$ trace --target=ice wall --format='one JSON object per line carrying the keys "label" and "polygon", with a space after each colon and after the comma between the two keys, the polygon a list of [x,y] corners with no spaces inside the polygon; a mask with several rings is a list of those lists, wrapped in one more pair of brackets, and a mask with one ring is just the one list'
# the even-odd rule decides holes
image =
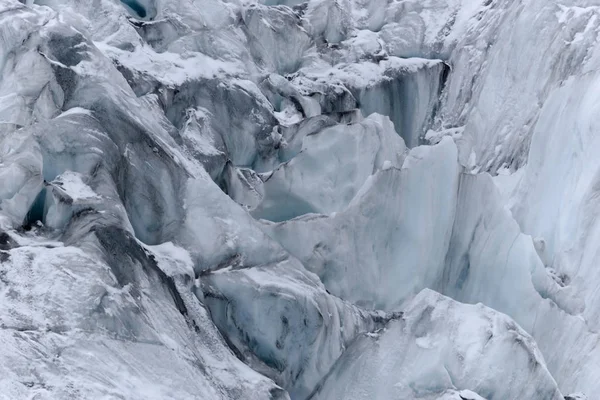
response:
{"label": "ice wall", "polygon": [[[335,90],[338,105],[331,107],[321,103],[321,112],[348,111],[356,107],[366,117],[373,113],[388,116],[394,124],[396,131],[410,148],[420,144],[425,134],[433,122],[438,106],[439,96],[444,84],[448,66],[439,60],[388,58],[386,54],[379,63],[360,61],[353,63],[342,63],[330,69],[314,71],[310,68],[301,71],[295,79],[295,83],[307,94]],[[346,90],[351,94],[352,100],[342,102],[342,96],[348,97]]]}
{"label": "ice wall", "polygon": [[256,370],[272,378],[277,383],[288,390],[292,398],[305,398],[311,393],[315,386],[328,372],[337,359],[359,334],[383,328],[387,322],[400,317],[399,313],[367,312],[340,300],[327,293],[317,277],[307,272],[293,260],[286,260],[275,264],[248,268],[232,264],[203,276],[202,296],[209,309],[217,327],[222,331],[242,359]]}
{"label": "ice wall", "polygon": [[[390,323],[386,329],[378,333],[361,335],[346,351],[310,398],[315,399],[347,400],[405,398],[437,399],[450,397],[453,390],[460,391],[456,399],[501,399],[518,398],[563,399],[553,379],[544,365],[543,358],[532,338],[507,317],[481,305],[466,305],[455,302],[430,290],[424,290],[407,305],[402,319]],[[499,370],[497,364],[500,359],[507,370]]]}
{"label": "ice wall", "polygon": [[[347,208],[340,212],[330,215],[310,215],[277,224],[265,224],[266,232],[297,258],[310,270],[316,273],[332,293],[345,299],[369,308],[398,309],[401,303],[417,293],[441,274],[449,242],[456,206],[457,187],[460,169],[457,163],[457,148],[449,138],[435,146],[414,148],[409,154],[401,167],[388,167],[377,172],[368,179]],[[422,242],[430,243],[427,247],[420,246]]]}
{"label": "ice wall", "polygon": [[414,1],[312,0],[306,3],[203,0],[141,1],[39,1],[35,4],[6,0],[0,3],[0,300],[2,390],[12,397],[234,398],[285,399],[392,396],[450,399],[512,398],[562,399],[560,392],[598,392],[599,370],[596,252],[596,119],[598,7],[591,1]]}
{"label": "ice wall", "polygon": [[136,0],[121,0],[121,2],[134,12],[137,17],[142,18],[146,18],[147,14],[147,10],[146,9],[141,3]]}

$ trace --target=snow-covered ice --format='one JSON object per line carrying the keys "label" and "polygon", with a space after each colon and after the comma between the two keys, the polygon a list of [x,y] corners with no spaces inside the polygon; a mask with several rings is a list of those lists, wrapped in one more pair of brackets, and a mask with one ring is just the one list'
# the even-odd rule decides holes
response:
{"label": "snow-covered ice", "polygon": [[71,399],[423,399],[454,400],[509,399],[556,400],[592,399],[600,390],[600,296],[598,199],[600,87],[600,5],[594,0],[133,0],[0,0],[0,398]]}

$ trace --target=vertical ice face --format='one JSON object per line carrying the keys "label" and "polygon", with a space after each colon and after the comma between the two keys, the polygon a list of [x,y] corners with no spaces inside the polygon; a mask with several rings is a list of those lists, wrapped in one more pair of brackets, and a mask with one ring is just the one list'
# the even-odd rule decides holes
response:
{"label": "vertical ice face", "polygon": [[244,361],[288,390],[292,398],[306,398],[344,350],[359,334],[383,328],[388,321],[399,318],[401,314],[387,314],[380,312],[367,312],[331,296],[318,281],[317,277],[307,272],[294,260],[287,260],[274,264],[252,267],[228,265],[202,276],[202,295],[215,323]]}
{"label": "vertical ice face", "polygon": [[151,20],[155,18],[157,13],[156,7],[155,0],[120,0],[128,9],[132,11],[135,16],[141,19],[146,19]]}
{"label": "vertical ice face", "polygon": [[367,116],[373,113],[377,113],[389,116],[396,128],[398,134],[402,136],[409,148],[415,147],[422,143],[424,135],[432,124],[438,104],[440,92],[445,80],[447,65],[441,62],[433,63],[424,62],[422,66],[407,74],[400,71],[386,71],[384,80],[364,87],[350,87],[357,100],[362,113]]}
{"label": "vertical ice face", "polygon": [[258,185],[262,192],[261,201],[251,212],[254,217],[279,222],[305,214],[314,213],[328,214],[345,209],[356,195],[367,179],[387,161],[390,166],[400,167],[404,156],[405,146],[401,138],[397,136],[389,119],[374,114],[360,123],[344,126],[337,125],[304,137],[301,151],[288,162],[282,164]]}
{"label": "vertical ice face", "polygon": [[416,6],[400,20],[400,32],[416,35],[424,30],[425,41],[419,51],[430,48],[438,50],[454,69],[449,78],[441,111],[443,124],[447,126],[465,126],[465,134],[473,148],[480,169],[495,172],[504,166],[514,170],[527,163],[530,141],[540,116],[540,112],[550,93],[571,76],[583,74],[587,65],[596,63],[589,55],[597,47],[596,32],[599,24],[597,4],[592,1],[545,2],[505,1],[458,1],[454,2],[432,2],[420,10]]}
{"label": "vertical ice face", "polygon": [[[523,231],[537,238],[540,258],[547,270],[559,284],[565,310],[579,318],[577,340],[589,353],[580,353],[583,360],[597,357],[596,346],[591,344],[597,333],[599,299],[594,282],[597,278],[597,255],[595,241],[598,234],[598,227],[595,216],[597,212],[597,183],[598,163],[593,154],[598,146],[596,119],[592,117],[598,111],[598,101],[595,92],[600,81],[597,73],[591,71],[580,77],[573,77],[550,95],[542,110],[532,141],[528,165],[524,169],[523,176],[514,193],[512,200],[512,210]],[[575,390],[578,382],[592,379],[565,375],[563,379]],[[555,354],[549,363],[559,369],[564,363],[563,354]],[[597,376],[594,368],[586,368],[584,374],[588,376]],[[597,49],[590,58],[597,57]],[[547,340],[553,340],[549,334]]]}
{"label": "vertical ice face", "polygon": [[[432,285],[442,273],[450,239],[456,207],[456,199],[460,168],[457,162],[457,150],[452,140],[446,139],[436,146],[414,148],[399,167],[390,163],[368,178],[347,208],[332,215],[311,215],[276,224],[265,224],[265,231],[305,265],[310,270],[316,273],[332,293],[368,308],[398,309],[401,304],[423,288]],[[423,242],[429,243],[426,247],[421,246]]]}
{"label": "vertical ice face", "polygon": [[[398,133],[411,148],[420,144],[424,135],[433,122],[438,105],[440,93],[444,83],[448,66],[439,60],[411,59],[402,59],[395,57],[389,57],[384,53],[371,55],[375,57],[379,56],[383,60],[361,61],[354,63],[341,63],[330,69],[322,70],[307,68],[299,73],[295,80],[305,93],[311,94],[325,91],[327,97],[319,96],[323,113],[346,112],[358,107],[365,118],[375,112],[387,116],[392,120]],[[382,52],[379,44],[377,51]],[[329,100],[333,96],[335,101]]]}

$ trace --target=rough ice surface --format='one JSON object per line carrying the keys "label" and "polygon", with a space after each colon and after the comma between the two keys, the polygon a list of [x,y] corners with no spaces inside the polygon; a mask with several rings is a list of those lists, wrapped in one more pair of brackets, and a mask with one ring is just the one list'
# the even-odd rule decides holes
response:
{"label": "rough ice surface", "polygon": [[202,276],[203,280],[202,295],[218,328],[227,335],[233,346],[252,367],[270,377],[288,389],[292,398],[306,398],[344,350],[360,333],[370,332],[383,328],[389,320],[396,319],[399,315],[364,311],[328,294],[315,276],[304,271],[302,267],[287,260],[276,264],[246,268],[230,265]]}
{"label": "rough ice surface", "polygon": [[[489,398],[513,399],[528,398],[563,399],[556,384],[544,364],[543,359],[532,338],[508,317],[481,305],[467,305],[458,303],[426,288],[406,305],[402,319],[391,321],[386,328],[374,334],[363,334],[352,344],[338,360],[327,376],[318,386],[310,399],[346,399],[350,400],[369,399],[415,398],[424,399],[476,399]],[[452,396],[452,391],[459,391],[457,398]]]}
{"label": "rough ice surface", "polygon": [[409,399],[468,400],[495,399],[590,400],[600,391],[600,297],[598,195],[600,136],[600,7],[595,0],[133,0],[0,0],[0,399]]}
{"label": "rough ice surface", "polygon": [[[456,208],[456,200],[460,169],[457,160],[457,150],[452,140],[447,138],[435,146],[417,147],[408,154],[402,165],[378,171],[370,176],[347,208],[332,215],[309,215],[276,224],[265,223],[265,231],[305,265],[310,270],[318,274],[326,287],[334,294],[369,308],[396,309],[410,296],[416,294],[424,287],[430,286],[442,275]],[[421,246],[427,242],[432,246]]]}
{"label": "rough ice surface", "polygon": [[258,181],[258,187],[262,192],[262,200],[252,212],[253,216],[274,221],[287,220],[307,213],[330,213],[344,210],[356,195],[373,172],[381,168],[386,161],[397,168],[401,166],[406,148],[404,142],[395,132],[390,120],[377,114],[372,115],[359,123],[344,126],[337,125],[305,137],[300,151],[293,159],[278,166],[264,181]]}

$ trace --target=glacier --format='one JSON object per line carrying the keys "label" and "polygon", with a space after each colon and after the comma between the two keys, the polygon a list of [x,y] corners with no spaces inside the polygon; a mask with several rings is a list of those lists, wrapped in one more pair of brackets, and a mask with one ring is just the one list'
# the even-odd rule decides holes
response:
{"label": "glacier", "polygon": [[475,400],[488,399],[591,400],[600,390],[600,308],[598,162],[600,99],[600,4],[592,0],[203,0],[0,0],[0,399],[402,399]]}
{"label": "glacier", "polygon": [[[349,347],[311,397],[317,399],[375,399],[408,398],[438,399],[450,397],[455,387],[469,387],[473,389],[458,394],[458,398],[474,399],[489,398],[534,398],[557,399],[562,397],[553,379],[545,368],[541,355],[533,343],[533,339],[506,316],[491,310],[482,305],[467,305],[458,303],[426,288],[407,305],[402,320],[393,321],[382,331],[371,334],[364,334]],[[506,364],[505,357],[511,360]]]}

